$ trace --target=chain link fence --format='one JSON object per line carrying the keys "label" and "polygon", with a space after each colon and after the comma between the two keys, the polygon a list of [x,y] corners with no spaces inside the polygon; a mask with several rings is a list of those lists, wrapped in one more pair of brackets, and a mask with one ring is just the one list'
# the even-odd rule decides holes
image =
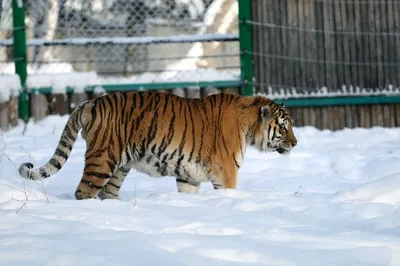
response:
{"label": "chain link fence", "polygon": [[[12,40],[13,36],[13,32],[12,9],[12,0],[0,0],[1,5],[0,16],[0,40]],[[9,44],[4,44],[0,46],[0,74],[4,74],[15,73],[14,62],[13,54],[11,46],[11,42],[7,43]]]}
{"label": "chain link fence", "polygon": [[[238,9],[237,0],[34,0],[27,0],[25,4],[28,74],[79,72],[96,72],[98,76],[107,79],[119,79],[123,77],[133,81],[149,82],[171,80],[177,81],[213,79],[221,76],[225,79],[238,78],[240,68],[237,18]],[[12,39],[12,17],[11,0],[2,0],[1,32],[3,39]],[[0,47],[6,53],[1,53],[0,73],[13,72],[14,68],[10,66],[12,47]],[[189,35],[194,37],[189,40],[179,41]],[[204,36],[209,36],[204,42]],[[222,36],[229,36],[228,40]],[[213,37],[219,37],[214,41]]]}

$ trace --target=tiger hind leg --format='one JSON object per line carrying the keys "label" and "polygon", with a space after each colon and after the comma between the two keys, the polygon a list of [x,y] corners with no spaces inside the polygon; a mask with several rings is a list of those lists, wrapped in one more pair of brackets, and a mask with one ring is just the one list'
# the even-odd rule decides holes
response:
{"label": "tiger hind leg", "polygon": [[123,167],[118,168],[100,192],[98,196],[101,200],[108,199],[115,199],[119,200],[119,191],[124,181],[130,170],[130,168],[126,166],[121,166]]}
{"label": "tiger hind leg", "polygon": [[106,151],[101,154],[93,153],[90,156],[86,155],[86,161],[84,169],[83,176],[75,192],[75,196],[77,200],[90,199],[96,198],[99,193],[108,182],[110,178],[114,173],[115,167],[110,164],[105,162],[109,161]]}
{"label": "tiger hind leg", "polygon": [[178,178],[177,177],[176,182],[178,192],[191,193],[198,193],[200,188],[200,183],[199,183]]}

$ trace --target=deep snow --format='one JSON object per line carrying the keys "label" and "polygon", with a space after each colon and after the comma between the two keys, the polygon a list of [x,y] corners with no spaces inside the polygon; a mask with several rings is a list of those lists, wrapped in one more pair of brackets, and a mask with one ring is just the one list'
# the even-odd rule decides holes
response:
{"label": "deep snow", "polygon": [[69,160],[60,172],[42,183],[23,180],[18,176],[15,166],[31,159],[38,167],[49,159],[57,144],[67,116],[51,116],[36,124],[29,123],[26,135],[22,137],[23,125],[0,135],[0,265],[202,265],[319,265],[400,265],[400,128],[347,129],[335,132],[318,130],[310,127],[294,128],[299,143],[290,156],[282,156],[276,153],[264,154],[248,148],[239,177],[237,190],[213,190],[211,184],[203,184],[199,194],[178,194],[172,178],[151,178],[132,170],[121,190],[122,201],[110,200],[103,201],[97,200],[76,201],[73,196],[83,168],[84,141],[79,137]]}

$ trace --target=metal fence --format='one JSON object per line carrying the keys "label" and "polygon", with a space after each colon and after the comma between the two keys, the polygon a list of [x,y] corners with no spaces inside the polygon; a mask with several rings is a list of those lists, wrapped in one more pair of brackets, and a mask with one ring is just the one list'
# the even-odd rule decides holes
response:
{"label": "metal fence", "polygon": [[[99,76],[110,78],[131,77],[133,81],[152,82],[162,80],[170,80],[179,81],[218,78],[221,74],[226,79],[237,78],[239,71],[239,51],[237,21],[237,4],[222,5],[230,1],[204,0],[91,0],[15,0],[25,4],[25,32],[27,40],[27,52],[28,74],[79,72],[96,72]],[[2,54],[0,65],[0,73],[13,72],[12,59],[12,17],[11,0],[2,0],[1,32],[3,41],[0,49],[7,52]]]}
{"label": "metal fence", "polygon": [[251,19],[245,22],[252,28],[253,41],[250,53],[254,61],[254,85],[257,93],[264,94],[274,98],[303,98],[352,96],[393,95],[400,96],[400,1],[395,0],[253,0],[251,9],[252,13]]}

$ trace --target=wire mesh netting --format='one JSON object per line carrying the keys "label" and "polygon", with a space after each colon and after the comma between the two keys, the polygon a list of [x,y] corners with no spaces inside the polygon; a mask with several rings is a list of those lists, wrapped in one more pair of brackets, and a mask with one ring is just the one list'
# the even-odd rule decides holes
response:
{"label": "wire mesh netting", "polygon": [[[194,79],[206,79],[210,77],[210,70],[214,70],[214,78],[219,76],[219,72],[226,73],[225,78],[236,77],[239,72],[239,45],[237,39],[237,0],[79,0],[27,0],[25,5],[28,64],[28,74],[40,73],[83,72],[95,71],[99,76],[111,78],[132,77],[142,81],[169,80],[180,81]],[[1,22],[7,29],[3,34],[9,34],[11,19],[11,9],[6,6],[12,0],[2,0],[3,9]],[[214,36],[230,36],[230,40],[199,42],[194,39],[200,37],[208,34],[210,40]],[[183,35],[195,36],[193,41],[179,42]],[[2,72],[10,71],[9,66],[2,62],[0,68]],[[165,38],[164,42],[157,44],[157,38]],[[9,35],[5,39],[12,39]]]}
{"label": "wire mesh netting", "polygon": [[[13,35],[13,30],[12,32],[13,27],[12,14],[12,4],[11,0],[0,0],[1,5],[0,16],[0,40],[8,40],[12,39]],[[14,65],[14,61],[13,52],[10,46],[2,45],[4,46],[0,46],[0,73],[14,73],[15,70]]]}
{"label": "wire mesh netting", "polygon": [[253,28],[254,45],[253,54],[255,65],[255,87],[257,92],[275,97],[296,97],[354,95],[373,95],[382,94],[389,95],[400,95],[400,1],[396,0],[256,0],[252,2],[253,20],[249,22]]}

